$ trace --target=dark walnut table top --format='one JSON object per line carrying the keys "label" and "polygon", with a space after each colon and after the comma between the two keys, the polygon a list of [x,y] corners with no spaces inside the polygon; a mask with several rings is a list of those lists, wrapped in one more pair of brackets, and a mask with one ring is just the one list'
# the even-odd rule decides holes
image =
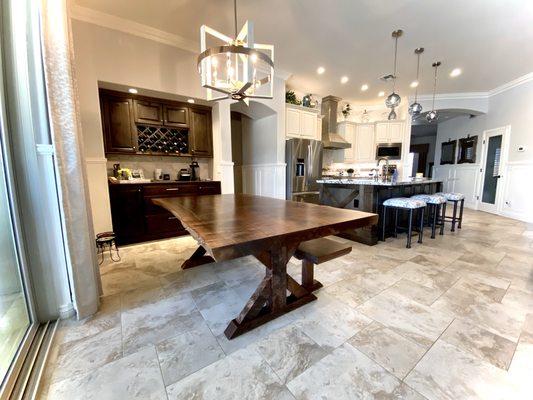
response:
{"label": "dark walnut table top", "polygon": [[377,214],[277,199],[243,194],[228,194],[224,195],[191,196],[156,198],[152,202],[166,209],[176,216],[188,231],[213,258],[218,261],[256,254],[264,251],[265,247],[279,245],[288,242],[296,243],[341,232],[377,223]]}

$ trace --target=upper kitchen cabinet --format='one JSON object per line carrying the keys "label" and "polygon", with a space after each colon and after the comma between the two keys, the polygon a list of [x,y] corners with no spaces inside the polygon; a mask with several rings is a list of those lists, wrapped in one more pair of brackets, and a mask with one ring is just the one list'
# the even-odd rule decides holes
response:
{"label": "upper kitchen cabinet", "polygon": [[355,156],[355,161],[360,163],[369,162],[375,162],[375,138],[374,140],[375,132],[375,124],[357,124],[355,134],[355,148],[354,152]]}
{"label": "upper kitchen cabinet", "polygon": [[163,123],[163,107],[161,103],[156,102],[152,101],[138,100],[133,100],[134,108],[135,122],[142,124],[152,124],[159,125]]}
{"label": "upper kitchen cabinet", "polygon": [[212,134],[211,110],[207,109],[190,109],[190,148],[191,154],[200,157],[213,157]]}
{"label": "upper kitchen cabinet", "polygon": [[188,108],[179,106],[169,105],[165,104],[163,107],[163,112],[164,120],[163,122],[165,126],[180,127],[188,127],[189,123],[189,115]]}
{"label": "upper kitchen cabinet", "polygon": [[356,156],[355,150],[356,146],[356,123],[348,121],[342,121],[337,124],[337,131],[340,136],[344,138],[347,142],[351,144],[351,148],[344,149],[344,162],[351,163],[355,162]]}
{"label": "upper kitchen cabinet", "polygon": [[396,121],[394,122],[377,122],[375,125],[375,131],[376,143],[399,143],[403,141],[403,133],[404,121]]}
{"label": "upper kitchen cabinet", "polygon": [[305,107],[286,104],[286,138],[303,138],[307,139],[320,140],[320,131],[319,127],[320,125],[319,110],[317,110]]}
{"label": "upper kitchen cabinet", "polygon": [[101,108],[104,137],[105,153],[135,153],[137,150],[137,136],[134,123],[133,110],[133,104],[132,100],[124,97],[109,95],[101,96]]}

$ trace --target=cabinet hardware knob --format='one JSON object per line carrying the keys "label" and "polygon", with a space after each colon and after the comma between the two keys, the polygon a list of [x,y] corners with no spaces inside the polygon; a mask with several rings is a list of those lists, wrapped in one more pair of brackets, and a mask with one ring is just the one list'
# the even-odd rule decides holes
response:
{"label": "cabinet hardware knob", "polygon": [[164,190],[169,191],[179,191],[179,188],[167,188]]}

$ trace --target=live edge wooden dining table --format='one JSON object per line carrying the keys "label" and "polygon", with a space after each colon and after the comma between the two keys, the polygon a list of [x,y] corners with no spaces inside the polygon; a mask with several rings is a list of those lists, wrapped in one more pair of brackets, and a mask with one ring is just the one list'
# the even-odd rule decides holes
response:
{"label": "live edge wooden dining table", "polygon": [[152,199],[153,203],[166,209],[179,219],[182,224],[198,243],[199,247],[189,259],[183,263],[182,268],[188,268],[216,261],[222,261],[252,255],[265,265],[265,276],[238,316],[230,322],[225,331],[226,338],[231,339],[316,299],[316,296],[287,274],[287,264],[301,242],[327,236],[377,223],[377,215],[371,213],[244,194],[224,194],[220,195],[170,197]]}

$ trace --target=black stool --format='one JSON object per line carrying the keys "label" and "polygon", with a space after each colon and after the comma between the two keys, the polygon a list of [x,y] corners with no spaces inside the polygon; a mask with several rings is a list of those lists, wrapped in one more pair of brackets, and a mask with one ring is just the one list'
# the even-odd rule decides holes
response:
{"label": "black stool", "polygon": [[432,233],[431,238],[434,240],[437,226],[441,227],[440,228],[439,235],[444,235],[444,220],[446,213],[446,198],[440,195],[434,195],[421,194],[417,195],[411,196],[411,199],[418,199],[426,202],[428,209],[428,224],[432,229]]}
{"label": "black stool", "polygon": [[[386,217],[388,208],[394,209],[395,214],[394,237],[397,237],[398,229],[399,227],[407,230],[407,248],[411,248],[411,239],[413,235],[413,210],[418,210],[419,225],[417,230],[418,234],[418,243],[422,243],[423,236],[424,214],[426,206],[426,202],[422,200],[400,197],[402,198],[392,198],[383,202],[383,210],[382,233],[382,241],[385,241],[386,225]],[[408,222],[408,227],[406,228],[398,226],[398,216],[399,210],[404,210],[409,211]]]}
{"label": "black stool", "polygon": [[[97,255],[101,255],[101,260],[99,260],[98,264],[101,265],[105,258],[105,253],[106,247],[109,247],[109,252],[110,258],[113,262],[117,262],[121,260],[118,248],[116,245],[114,232],[104,232],[96,234],[96,239]],[[116,252],[116,260],[113,255],[113,251]]]}
{"label": "black stool", "polygon": [[[461,229],[463,216],[464,202],[465,197],[464,194],[458,193],[446,193],[440,192],[435,194],[445,197],[448,202],[452,202],[454,204],[453,211],[453,216],[444,216],[444,219],[451,221],[451,232],[455,232],[455,226],[457,222],[458,229]],[[457,211],[459,205],[459,217],[457,217]]]}

